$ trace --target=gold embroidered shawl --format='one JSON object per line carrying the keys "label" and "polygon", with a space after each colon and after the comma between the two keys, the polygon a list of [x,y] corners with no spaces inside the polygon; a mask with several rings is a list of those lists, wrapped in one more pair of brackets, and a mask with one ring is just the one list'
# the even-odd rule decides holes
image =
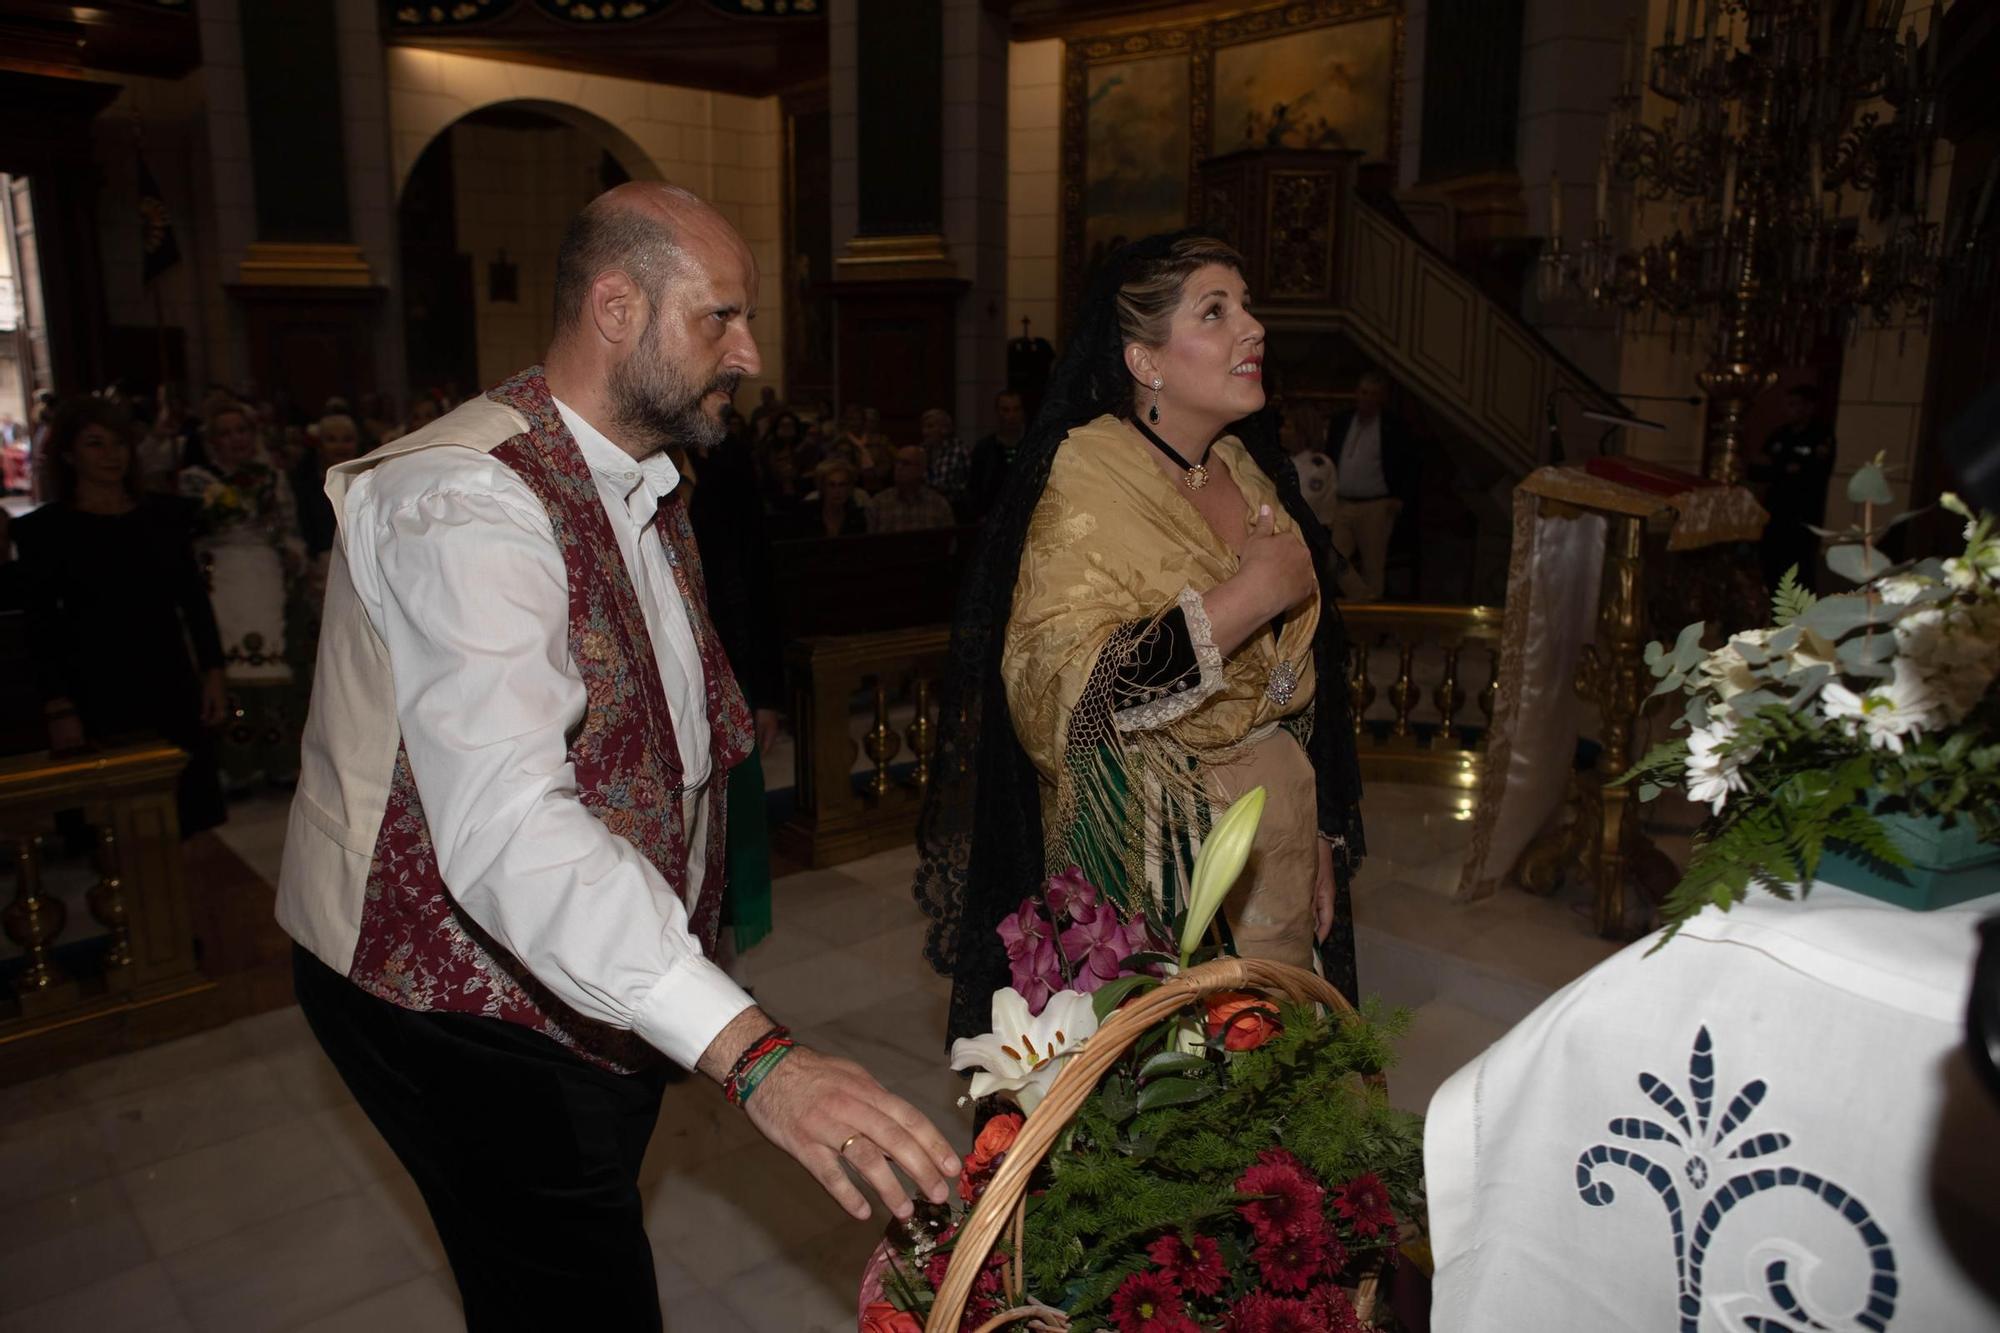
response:
{"label": "gold embroidered shawl", "polygon": [[[1129,425],[1107,415],[1071,431],[1056,454],[1023,551],[1001,663],[1014,730],[1053,796],[1044,806],[1050,861],[1061,860],[1090,771],[1110,764],[1121,788],[1142,785],[1153,803],[1163,787],[1187,789],[1191,832],[1198,839],[1207,819],[1199,810],[1198,769],[1223,760],[1252,733],[1285,719],[1309,715],[1314,696],[1313,642],[1320,612],[1317,593],[1286,614],[1279,635],[1262,628],[1225,660],[1215,658],[1199,596],[1235,574],[1240,561],[1152,460],[1149,446]],[[1110,679],[1143,644],[1146,629],[1177,606],[1185,608],[1203,661],[1199,682],[1153,703],[1112,713]],[[1210,459],[1226,465],[1246,499],[1250,524],[1263,504],[1273,508],[1275,531],[1303,540],[1268,479],[1235,436],[1217,441]],[[1299,683],[1289,702],[1279,706],[1265,690],[1279,661],[1291,663]],[[1121,840],[1145,836],[1128,822]]]}

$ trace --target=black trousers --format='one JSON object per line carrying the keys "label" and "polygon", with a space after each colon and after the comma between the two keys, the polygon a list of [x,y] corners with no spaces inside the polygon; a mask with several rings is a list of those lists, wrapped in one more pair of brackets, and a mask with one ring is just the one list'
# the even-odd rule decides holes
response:
{"label": "black trousers", "polygon": [[294,948],[295,991],[309,1025],[356,1100],[412,1176],[426,1202],[458,1282],[470,1332],[571,1328],[616,1333],[662,1329],[653,1259],[644,1228],[637,1176],[657,1119],[665,1086],[662,1070],[620,1076],[586,1063],[544,1035],[507,1022],[468,1015],[408,1011],[365,992],[299,946]]}

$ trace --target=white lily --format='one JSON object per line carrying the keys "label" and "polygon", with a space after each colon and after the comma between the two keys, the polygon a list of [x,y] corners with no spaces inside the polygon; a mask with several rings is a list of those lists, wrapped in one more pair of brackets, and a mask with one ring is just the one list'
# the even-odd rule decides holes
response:
{"label": "white lily", "polygon": [[1255,838],[1266,797],[1265,787],[1259,786],[1237,798],[1214,823],[1195,860],[1191,876],[1188,905],[1179,942],[1181,964],[1184,968],[1244,867]]}
{"label": "white lily", "polygon": [[950,1067],[954,1070],[976,1069],[969,1092],[975,1099],[998,1093],[1010,1093],[1025,1114],[1032,1114],[1068,1056],[1076,1052],[1098,1028],[1091,995],[1072,990],[1056,992],[1037,1017],[1030,1013],[1025,998],[1011,986],[995,991],[992,998],[993,1031],[977,1037],[959,1039],[952,1044]]}

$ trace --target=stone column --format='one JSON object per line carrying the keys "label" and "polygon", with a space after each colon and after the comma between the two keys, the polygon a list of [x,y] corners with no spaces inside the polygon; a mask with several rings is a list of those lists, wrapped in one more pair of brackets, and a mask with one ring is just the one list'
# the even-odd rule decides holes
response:
{"label": "stone column", "polygon": [[992,401],[1005,383],[1008,216],[1008,37],[1006,16],[980,0],[944,0],[944,232],[963,278],[972,283],[958,309],[956,401],[947,403],[967,444],[991,428]]}
{"label": "stone column", "polygon": [[[960,391],[960,305],[981,263],[977,245],[962,253],[946,232],[946,141],[958,137],[946,135],[946,28],[950,26],[961,70],[977,70],[980,17],[976,0],[835,0],[828,8],[836,338],[834,378],[841,405],[856,402],[882,409],[882,425],[897,442],[915,442],[923,408],[956,404]],[[975,155],[953,154],[951,215],[962,220],[977,210],[979,168]],[[951,102],[961,119],[979,120],[960,89]],[[992,282],[998,319],[998,282]]]}
{"label": "stone column", "polygon": [[[217,112],[211,116],[224,266],[235,254],[234,281],[226,284],[242,319],[244,367],[258,388],[294,415],[312,416],[331,394],[366,395],[397,378],[400,338],[377,264],[393,254],[393,222],[387,217],[386,120],[379,40],[367,0],[291,0],[283,6],[204,0],[203,58],[216,63]],[[356,212],[366,221],[367,249],[357,242]],[[248,184],[248,214],[233,191]]]}

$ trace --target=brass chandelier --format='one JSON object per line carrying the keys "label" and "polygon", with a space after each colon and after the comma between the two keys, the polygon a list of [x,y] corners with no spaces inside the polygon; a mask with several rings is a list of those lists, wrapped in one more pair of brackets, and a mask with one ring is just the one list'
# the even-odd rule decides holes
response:
{"label": "brass chandelier", "polygon": [[[1689,0],[1686,34],[1678,34],[1680,0],[1669,0],[1663,41],[1642,55],[1631,37],[1598,171],[1594,221],[1581,245],[1564,246],[1558,181],[1551,180],[1551,241],[1540,262],[1538,285],[1545,301],[1574,291],[1627,314],[1665,318],[1676,333],[1708,330],[1710,357],[1697,379],[1711,400],[1704,467],[1711,478],[1733,482],[1742,476],[1742,425],[1751,401],[1820,336],[1851,331],[1861,321],[1928,320],[1946,268],[1939,223],[1929,215],[1936,120],[1937,40],[1920,46],[1913,28],[1900,32],[1903,0]],[[1608,195],[1614,181],[1631,189],[1637,223],[1650,204],[1667,207],[1672,228],[1660,239],[1629,248],[1611,237]],[[1672,108],[1657,125],[1642,119],[1642,81]],[[1842,204],[1855,196],[1878,225],[1866,241]]]}

